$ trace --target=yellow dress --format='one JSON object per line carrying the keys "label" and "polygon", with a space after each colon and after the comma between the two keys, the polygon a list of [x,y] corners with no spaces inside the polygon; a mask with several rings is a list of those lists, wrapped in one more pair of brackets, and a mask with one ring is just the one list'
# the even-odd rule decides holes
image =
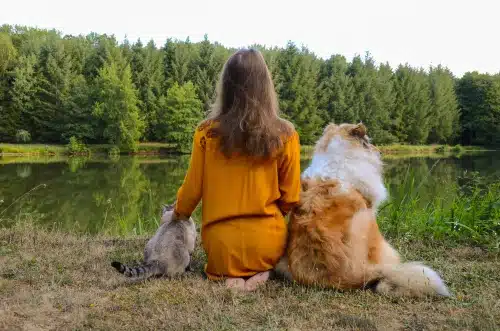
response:
{"label": "yellow dress", "polygon": [[202,199],[202,225],[201,234],[203,247],[207,256],[205,271],[210,280],[221,279],[225,277],[247,277],[273,268],[284,253],[287,235],[287,230],[284,215],[299,201],[300,185],[300,142],[296,131],[284,140],[283,150],[275,158],[264,161],[258,161],[249,157],[241,156],[226,158],[218,149],[218,139],[206,135],[211,124],[207,123],[199,126],[194,135],[193,147],[189,167],[183,183],[177,192],[176,213],[186,216],[190,216]]}

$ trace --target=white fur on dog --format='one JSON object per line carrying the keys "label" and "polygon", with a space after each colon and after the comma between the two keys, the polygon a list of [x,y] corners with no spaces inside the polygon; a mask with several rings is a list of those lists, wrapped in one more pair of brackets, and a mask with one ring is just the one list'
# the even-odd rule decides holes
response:
{"label": "white fur on dog", "polygon": [[369,152],[359,148],[354,148],[350,147],[351,142],[337,135],[330,142],[326,152],[315,152],[310,165],[302,174],[302,178],[338,179],[344,187],[351,185],[361,193],[367,199],[371,201],[375,210],[388,196],[387,191],[382,180],[382,162],[379,155],[373,151]]}

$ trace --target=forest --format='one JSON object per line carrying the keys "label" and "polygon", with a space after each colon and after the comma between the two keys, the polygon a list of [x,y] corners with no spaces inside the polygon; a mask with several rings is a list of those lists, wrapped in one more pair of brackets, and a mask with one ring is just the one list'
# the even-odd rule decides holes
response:
{"label": "forest", "polygon": [[[65,35],[57,31],[20,26],[2,25],[0,29],[0,142],[33,142],[51,144],[66,144],[72,138],[87,144],[107,144],[133,149],[137,142],[164,142],[180,148],[190,143],[194,128],[210,109],[215,93],[215,86],[224,63],[234,50],[209,40],[207,36],[200,43],[169,38],[161,48],[152,41],[144,43],[140,40],[118,42],[114,36],[93,33],[86,35]],[[444,66],[416,68],[404,63],[393,69],[388,63],[377,64],[369,53],[349,59],[337,53],[324,60],[308,49],[290,42],[284,47],[266,47],[259,45],[248,45],[262,51],[273,77],[282,116],[294,123],[304,145],[313,144],[327,122],[363,122],[368,126],[370,135],[375,144],[455,144],[492,146],[500,144],[500,74],[467,73],[457,78]]]}

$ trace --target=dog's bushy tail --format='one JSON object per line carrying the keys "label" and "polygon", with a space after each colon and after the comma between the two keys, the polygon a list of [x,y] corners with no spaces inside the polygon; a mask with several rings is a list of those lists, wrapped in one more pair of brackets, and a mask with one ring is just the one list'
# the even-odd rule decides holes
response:
{"label": "dog's bushy tail", "polygon": [[418,262],[410,262],[401,264],[387,265],[376,266],[381,277],[375,288],[376,292],[389,295],[405,295],[421,297],[424,296],[435,296],[450,297],[451,295],[448,289],[439,275],[432,269]]}
{"label": "dog's bushy tail", "polygon": [[127,277],[136,279],[137,278],[147,278],[156,275],[158,272],[158,268],[156,263],[149,263],[134,267],[130,267],[114,260],[111,264],[117,271],[123,274]]}

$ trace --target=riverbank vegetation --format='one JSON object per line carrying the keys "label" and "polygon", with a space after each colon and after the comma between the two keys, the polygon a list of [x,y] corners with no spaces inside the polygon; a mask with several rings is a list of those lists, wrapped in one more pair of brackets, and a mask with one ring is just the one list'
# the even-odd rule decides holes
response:
{"label": "riverbank vegetation", "polygon": [[[206,38],[200,42],[183,41],[168,39],[164,45],[157,46],[151,41],[118,42],[114,36],[95,34],[73,36],[50,30],[4,25],[0,30],[0,141],[14,143],[68,144],[72,137],[89,146],[95,144],[113,145],[122,150],[137,151],[137,142],[151,141],[171,144],[173,149],[182,150],[189,146],[195,124],[205,116],[214,97],[214,87],[225,60],[234,51]],[[488,75],[471,72],[458,79],[446,67],[414,68],[404,64],[392,69],[388,64],[377,64],[370,55],[357,56],[350,60],[341,55],[334,55],[327,59],[320,58],[306,48],[289,43],[284,47],[256,47],[262,50],[273,76],[283,115],[295,124],[304,145],[313,144],[327,122],[365,122],[376,145],[391,144],[420,145],[431,144],[494,145],[500,143],[500,75]]]}
{"label": "riverbank vegetation", "polygon": [[[123,154],[132,155],[159,155],[185,153],[186,151],[181,151],[175,148],[175,144],[157,142],[139,143],[135,145],[134,149],[125,148],[121,149],[114,145],[104,144],[86,145],[79,141],[71,138],[69,143],[65,145],[25,144],[16,144],[0,143],[0,155],[7,156],[82,156]],[[457,145],[453,146],[445,145],[413,145],[391,144],[376,147],[385,155],[408,156],[440,156],[453,154],[454,155],[465,153],[489,151],[490,149],[479,146],[465,146]],[[314,152],[314,146],[304,144],[301,148],[301,154],[303,158],[311,158]]]}

